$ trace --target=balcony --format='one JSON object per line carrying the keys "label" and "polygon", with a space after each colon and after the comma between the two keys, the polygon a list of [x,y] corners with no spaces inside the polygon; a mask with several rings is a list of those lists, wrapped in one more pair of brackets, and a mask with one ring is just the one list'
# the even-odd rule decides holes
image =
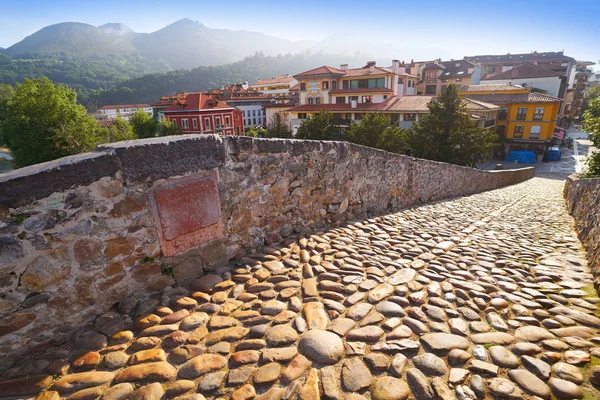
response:
{"label": "balcony", "polygon": [[437,79],[436,77],[430,78],[432,77],[426,77],[425,80],[425,82],[430,84],[433,83],[437,83]]}
{"label": "balcony", "polygon": [[334,118],[332,122],[333,125],[336,126],[349,126],[353,123],[352,122],[350,119],[346,119]]}
{"label": "balcony", "polygon": [[484,124],[484,128],[488,128],[492,127],[496,125],[496,119],[492,119],[490,120],[486,120]]}

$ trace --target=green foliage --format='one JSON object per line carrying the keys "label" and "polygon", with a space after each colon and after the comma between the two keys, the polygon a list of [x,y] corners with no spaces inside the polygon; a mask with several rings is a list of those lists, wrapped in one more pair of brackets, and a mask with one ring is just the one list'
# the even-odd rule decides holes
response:
{"label": "green foliage", "polygon": [[145,257],[141,260],[141,264],[144,264],[149,263],[154,261],[154,257],[147,256]]}
{"label": "green foliage", "polygon": [[261,127],[256,127],[252,126],[246,131],[245,135],[248,136],[255,138],[262,138],[267,137],[268,133],[269,132],[265,129]]}
{"label": "green foliage", "polygon": [[272,138],[291,138],[292,134],[287,120],[285,116],[280,112],[276,112],[268,123],[266,135],[265,137]]}
{"label": "green foliage", "polygon": [[416,157],[473,167],[489,158],[489,153],[497,144],[497,136],[488,130],[477,127],[476,123],[471,120],[456,85],[449,85],[443,93],[429,105],[430,113],[422,117],[418,124],[413,126],[410,130],[403,135],[404,146],[408,149],[411,155]]}
{"label": "green foliage", "polygon": [[161,274],[173,278],[175,277],[175,268],[171,266],[164,262],[162,262],[161,265]]}
{"label": "green foliage", "polygon": [[5,101],[11,98],[14,94],[14,88],[9,84],[0,84],[0,102]]}
{"label": "green foliage", "polygon": [[93,117],[87,115],[84,107],[77,104],[75,91],[63,85],[55,85],[47,78],[33,80],[25,80],[22,84],[18,84],[12,97],[5,102],[1,110],[0,121],[0,130],[7,145],[15,159],[17,166],[23,166],[51,160],[65,156],[91,150],[99,142],[98,131],[99,126]]}
{"label": "green foliage", "polygon": [[130,117],[130,123],[133,128],[133,130],[138,138],[145,138],[154,137],[158,135],[158,125],[154,119],[146,112],[140,109]]}
{"label": "green foliage", "polygon": [[166,118],[162,118],[158,123],[158,130],[157,132],[159,136],[166,136],[179,135],[183,133],[182,128],[181,128],[177,126],[170,120]]}
{"label": "green foliage", "polygon": [[600,89],[595,93],[595,97],[588,97],[588,108],[583,114],[583,129],[589,133],[589,138],[597,149],[587,158],[587,169],[582,173],[582,177],[589,178],[600,177],[600,98]]}
{"label": "green foliage", "polygon": [[135,133],[130,123],[122,118],[117,118],[113,123],[105,127],[101,127],[98,129],[99,135],[99,141],[102,143],[119,142],[117,141],[133,140],[138,138]]}
{"label": "green foliage", "polygon": [[347,131],[347,136],[349,141],[358,144],[385,150],[390,152],[403,153],[402,131],[399,127],[391,124],[389,118],[381,114],[366,114],[359,123],[353,123]]}
{"label": "green foliage", "polygon": [[307,119],[303,121],[297,130],[295,138],[299,139],[320,140],[341,140],[342,138],[334,124],[334,117],[332,113],[325,111],[321,111],[318,113],[309,115]]}

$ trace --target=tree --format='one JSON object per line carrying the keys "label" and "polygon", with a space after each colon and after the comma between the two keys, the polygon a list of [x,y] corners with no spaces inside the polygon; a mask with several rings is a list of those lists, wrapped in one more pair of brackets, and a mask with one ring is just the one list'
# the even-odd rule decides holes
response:
{"label": "tree", "polygon": [[158,135],[158,127],[156,121],[146,112],[141,109],[137,109],[139,110],[130,117],[130,123],[133,129],[133,131],[138,138],[145,138],[154,137]]}
{"label": "tree", "polygon": [[589,178],[600,177],[600,149],[600,123],[600,91],[597,91],[595,97],[589,97],[587,102],[588,104],[587,110],[583,114],[583,129],[589,133],[589,138],[593,143],[597,150],[596,150],[587,158],[587,169],[582,173],[582,177]]}
{"label": "tree", "polygon": [[5,102],[0,119],[0,128],[7,146],[11,151],[18,166],[23,166],[51,160],[65,156],[91,150],[99,141],[98,131],[99,126],[93,117],[87,114],[84,107],[77,104],[75,91],[63,85],[55,85],[46,77],[33,80],[26,79],[23,83],[16,86],[13,96]]}
{"label": "tree", "polygon": [[252,126],[246,131],[245,135],[248,136],[255,138],[261,138],[268,137],[268,131],[265,129],[261,127],[256,127]]}
{"label": "tree", "polygon": [[422,117],[418,124],[414,125],[410,130],[403,135],[404,146],[408,149],[412,156],[438,161],[473,167],[489,158],[489,153],[497,144],[497,138],[496,134],[488,130],[477,127],[476,123],[471,120],[457,86],[452,84],[428,106],[430,113]]}
{"label": "tree", "polygon": [[298,129],[295,137],[298,139],[323,140],[339,140],[343,138],[338,134],[338,130],[333,123],[333,114],[326,111],[320,111],[319,113],[308,116],[308,118],[302,122]]}
{"label": "tree", "polygon": [[132,125],[127,121],[121,118],[117,118],[114,122],[106,127],[102,127],[100,130],[100,139],[103,143],[123,141],[126,140],[133,140],[138,138],[133,129]]}
{"label": "tree", "polygon": [[291,138],[292,134],[287,120],[285,116],[280,112],[276,112],[273,116],[269,122],[267,126],[267,131],[266,137],[273,138]]}
{"label": "tree", "polygon": [[182,129],[175,125],[172,121],[167,118],[162,118],[158,123],[158,135],[160,136],[164,136],[179,135],[183,133]]}
{"label": "tree", "polygon": [[359,123],[354,123],[347,129],[347,136],[349,141],[358,144],[376,148],[392,152],[401,153],[403,149],[401,137],[401,129],[397,126],[393,126],[388,118],[381,114],[375,114],[371,113],[364,116]]}
{"label": "tree", "polygon": [[11,85],[7,84],[0,84],[0,102],[5,101],[11,98],[14,94],[14,89]]}

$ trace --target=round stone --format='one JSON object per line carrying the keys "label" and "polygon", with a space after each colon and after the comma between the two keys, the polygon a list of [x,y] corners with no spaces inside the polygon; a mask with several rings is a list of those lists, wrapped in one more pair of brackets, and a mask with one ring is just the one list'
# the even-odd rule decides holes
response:
{"label": "round stone", "polygon": [[403,400],[407,399],[410,393],[410,390],[406,382],[403,380],[391,377],[384,377],[379,379],[371,386],[371,398],[375,400]]}
{"label": "round stone", "polygon": [[344,345],[340,337],[334,333],[328,331],[313,329],[303,334],[298,345],[299,351],[308,358],[318,363],[325,364],[335,364],[343,358],[345,352],[344,349]]}

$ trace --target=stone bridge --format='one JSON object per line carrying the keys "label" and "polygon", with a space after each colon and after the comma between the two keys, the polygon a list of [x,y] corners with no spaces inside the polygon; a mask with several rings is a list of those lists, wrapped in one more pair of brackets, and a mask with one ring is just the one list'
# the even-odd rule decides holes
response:
{"label": "stone bridge", "polygon": [[0,174],[0,398],[73,399],[348,399],[600,399],[600,304],[594,283],[599,259],[600,187],[598,180],[568,179],[563,200],[564,176],[534,173],[533,169],[488,172],[400,156],[346,143],[193,136],[116,143],[95,152]]}

